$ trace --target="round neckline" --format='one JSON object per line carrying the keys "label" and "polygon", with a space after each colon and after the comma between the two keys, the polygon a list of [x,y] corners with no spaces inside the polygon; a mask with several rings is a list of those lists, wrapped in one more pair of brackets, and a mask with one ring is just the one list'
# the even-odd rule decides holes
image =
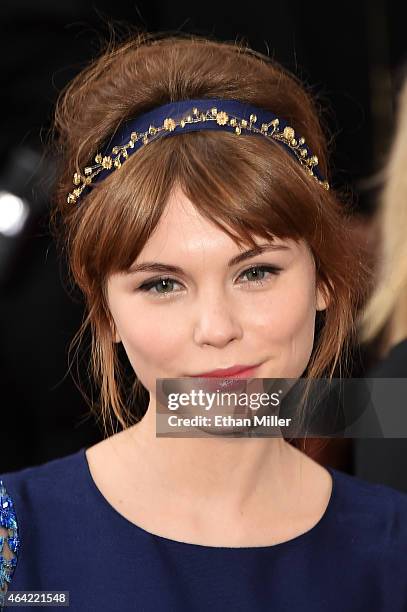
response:
{"label": "round neckline", "polygon": [[330,474],[332,481],[332,486],[330,498],[323,514],[316,524],[306,531],[288,540],[274,544],[262,546],[218,546],[206,545],[172,539],[149,531],[138,525],[120,513],[105,497],[97,486],[92,475],[86,453],[87,448],[85,447],[78,452],[82,460],[85,478],[96,497],[102,502],[103,506],[114,519],[133,531],[139,533],[145,538],[153,538],[163,542],[169,545],[175,546],[218,551],[263,551],[278,550],[284,547],[288,547],[302,544],[319,533],[329,521],[335,509],[338,492],[337,490],[338,486],[335,469],[329,466],[323,466]]}

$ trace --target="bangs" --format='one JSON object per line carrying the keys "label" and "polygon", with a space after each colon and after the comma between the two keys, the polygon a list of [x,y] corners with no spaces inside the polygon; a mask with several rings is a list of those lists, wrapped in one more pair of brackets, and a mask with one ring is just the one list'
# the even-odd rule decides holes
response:
{"label": "bangs", "polygon": [[267,140],[262,136],[238,136],[226,132],[216,133],[202,131],[159,138],[133,155],[89,194],[86,215],[89,215],[89,228],[95,227],[95,214],[98,219],[98,237],[94,236],[93,271],[101,280],[111,273],[128,270],[159,223],[173,189],[179,186],[200,214],[226,233],[238,244],[255,246],[254,234],[271,241],[275,238],[312,241],[318,217],[319,204],[326,193],[321,187],[280,144]]}

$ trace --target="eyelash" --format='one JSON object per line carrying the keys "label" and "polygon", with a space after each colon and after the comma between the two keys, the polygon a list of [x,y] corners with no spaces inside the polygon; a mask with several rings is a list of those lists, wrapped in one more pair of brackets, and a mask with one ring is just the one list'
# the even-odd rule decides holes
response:
{"label": "eyelash", "polygon": [[[155,287],[161,282],[166,281],[179,282],[169,277],[165,277],[163,276],[143,284],[137,289],[146,293],[154,294],[161,298],[162,297],[167,298],[165,297],[169,296],[175,293],[173,292],[167,292],[161,293],[149,291]],[[269,271],[272,276],[277,276],[283,269],[277,266],[260,265],[252,266],[241,273],[239,277],[244,275],[251,271],[256,270]],[[253,281],[249,281],[249,284],[254,283],[261,286],[263,285],[263,280],[256,279]]]}

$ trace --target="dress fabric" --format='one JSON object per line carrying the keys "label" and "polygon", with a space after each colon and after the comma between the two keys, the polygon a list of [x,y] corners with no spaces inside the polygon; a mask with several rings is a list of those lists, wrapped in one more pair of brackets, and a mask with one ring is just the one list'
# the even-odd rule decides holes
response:
{"label": "dress fabric", "polygon": [[[3,486],[3,500],[7,494],[13,504],[19,541],[16,563],[8,587],[9,591],[69,591],[69,612],[131,611],[144,612],[224,612],[229,609],[238,612],[344,612],[407,612],[407,494],[383,485],[374,484],[329,467],[333,482],[332,493],[325,513],[314,527],[286,542],[259,547],[215,547],[173,540],[147,531],[125,518],[106,500],[92,478],[84,447],[73,454],[33,467],[0,475]],[[6,509],[0,509],[4,519]]]}

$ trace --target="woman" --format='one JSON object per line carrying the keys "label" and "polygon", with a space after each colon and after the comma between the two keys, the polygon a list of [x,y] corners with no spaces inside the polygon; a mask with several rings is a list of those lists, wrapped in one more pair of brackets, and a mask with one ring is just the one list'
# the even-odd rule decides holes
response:
{"label": "woman", "polygon": [[[407,497],[391,489],[369,484],[331,468],[324,468],[283,437],[156,437],[157,378],[186,378],[216,371],[217,376],[244,376],[252,378],[312,378],[344,373],[354,333],[355,312],[366,291],[367,275],[351,232],[348,214],[327,183],[326,145],[313,103],[298,81],[269,59],[241,46],[193,37],[139,37],[104,55],[74,80],[59,102],[56,119],[63,164],[55,220],[75,280],[87,299],[88,313],[84,326],[92,329],[92,369],[101,392],[98,410],[106,425],[114,416],[123,428],[94,446],[42,465],[2,476],[12,534],[19,539],[11,587],[15,590],[69,591],[72,610],[296,610],[404,610],[407,603],[407,581],[401,560],[406,548]],[[133,394],[125,398],[125,380],[118,347],[122,345],[135,377]]]}
{"label": "woman", "polygon": [[[407,243],[406,239],[407,227],[407,78],[399,92],[396,129],[385,170],[385,180],[375,221],[376,234],[378,246],[375,269],[376,283],[358,321],[360,340],[377,358],[366,375],[371,378],[407,378]],[[407,438],[390,438],[386,439],[358,439],[355,445],[355,466],[358,474],[368,480],[379,481],[407,492],[407,480],[405,467],[407,458]]]}

